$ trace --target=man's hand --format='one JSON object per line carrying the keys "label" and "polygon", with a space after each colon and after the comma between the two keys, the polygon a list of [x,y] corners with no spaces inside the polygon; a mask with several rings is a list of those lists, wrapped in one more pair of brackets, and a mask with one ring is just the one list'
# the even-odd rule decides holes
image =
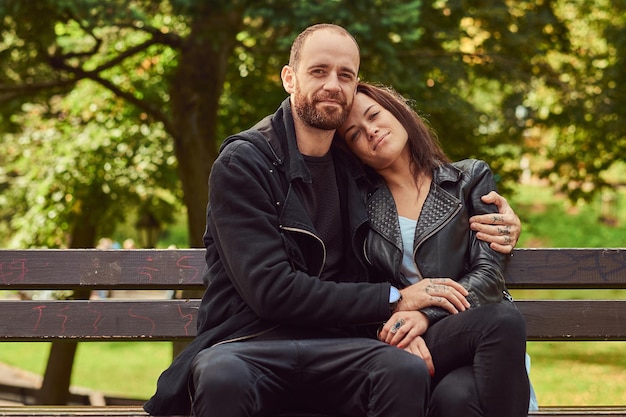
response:
{"label": "man's hand", "polygon": [[498,214],[487,214],[474,216],[470,218],[470,225],[471,229],[477,232],[477,238],[490,243],[491,248],[499,252],[507,254],[511,252],[515,246],[519,238],[521,231],[521,224],[520,220],[508,203],[506,199],[494,191],[482,197],[482,201],[488,204],[495,204],[498,209]]}
{"label": "man's hand", "polygon": [[449,278],[426,278],[401,290],[402,298],[395,311],[412,311],[431,306],[436,306],[441,307],[453,314],[463,311],[470,307],[470,303],[466,299],[468,292],[461,284]]}

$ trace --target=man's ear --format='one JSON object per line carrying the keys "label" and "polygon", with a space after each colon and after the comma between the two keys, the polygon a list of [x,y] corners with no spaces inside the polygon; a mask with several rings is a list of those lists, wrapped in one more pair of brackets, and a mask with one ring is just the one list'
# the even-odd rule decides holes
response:
{"label": "man's ear", "polygon": [[285,64],[281,71],[281,77],[284,89],[287,93],[292,94],[295,92],[295,74],[293,68]]}

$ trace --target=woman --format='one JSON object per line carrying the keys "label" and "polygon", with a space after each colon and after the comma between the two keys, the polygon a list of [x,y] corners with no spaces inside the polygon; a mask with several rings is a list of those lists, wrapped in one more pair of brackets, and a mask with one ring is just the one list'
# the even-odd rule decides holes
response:
{"label": "woman", "polygon": [[[429,416],[446,416],[521,417],[527,415],[529,400],[529,383],[525,368],[525,322],[505,288],[503,273],[505,256],[492,250],[487,243],[478,240],[468,224],[469,216],[497,212],[496,208],[482,202],[479,197],[495,189],[495,182],[487,164],[476,159],[450,163],[435,138],[415,111],[392,89],[360,83],[350,115],[338,132],[348,147],[366,166],[369,181],[363,185],[367,192],[371,227],[363,255],[375,274],[387,278],[402,291],[423,291],[421,305],[400,306],[379,332],[379,339],[422,356],[428,364],[433,380]],[[467,291],[470,308],[453,315],[440,307],[441,299],[428,294],[442,288],[449,279],[459,282]]]}

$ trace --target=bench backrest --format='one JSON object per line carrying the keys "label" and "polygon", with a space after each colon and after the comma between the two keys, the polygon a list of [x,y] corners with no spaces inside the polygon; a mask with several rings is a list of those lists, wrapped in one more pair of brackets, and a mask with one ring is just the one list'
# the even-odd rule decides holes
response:
{"label": "bench backrest", "polygon": [[[157,297],[144,290],[201,290],[204,265],[204,249],[164,250],[157,249],[139,250],[47,250],[0,250],[0,291],[0,309],[0,341],[19,340],[167,340],[190,339],[195,335],[199,300],[166,299],[159,291]],[[507,268],[507,286],[511,289],[626,289],[626,249],[518,249],[510,259]],[[529,340],[626,340],[626,300],[607,295],[606,299],[548,300],[517,300],[517,305],[527,319]],[[15,300],[15,290],[70,290],[74,289],[141,290],[149,295],[131,299],[81,300]]]}

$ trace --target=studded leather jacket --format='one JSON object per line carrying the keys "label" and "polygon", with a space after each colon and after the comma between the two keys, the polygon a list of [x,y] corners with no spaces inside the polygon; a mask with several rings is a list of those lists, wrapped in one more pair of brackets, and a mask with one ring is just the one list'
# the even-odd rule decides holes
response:
{"label": "studded leather jacket", "polygon": [[[485,162],[477,160],[465,160],[451,164],[443,165],[434,170],[432,183],[416,227],[413,252],[420,278],[448,277],[458,281],[469,291],[468,300],[473,307],[502,301],[503,297],[510,298],[505,288],[503,272],[506,256],[491,249],[487,243],[476,238],[476,233],[469,228],[469,217],[480,214],[497,213],[497,207],[481,202],[481,197],[496,188],[490,168]],[[401,271],[403,245],[396,207],[391,192],[381,179],[368,192],[368,210],[371,226],[364,248],[365,261],[373,268],[373,273],[390,280],[393,285],[402,288],[411,284]],[[421,310],[428,318],[431,325],[451,313],[439,307],[429,307]]]}

